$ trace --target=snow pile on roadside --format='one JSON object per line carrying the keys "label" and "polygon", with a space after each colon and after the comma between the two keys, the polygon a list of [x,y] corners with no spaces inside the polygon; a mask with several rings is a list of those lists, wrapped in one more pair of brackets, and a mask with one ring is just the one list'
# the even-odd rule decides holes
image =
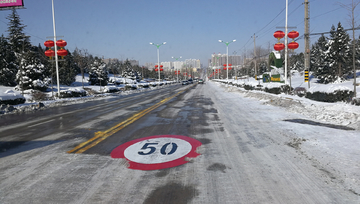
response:
{"label": "snow pile on roadside", "polygon": [[21,94],[20,92],[10,89],[6,87],[0,86],[0,100],[13,100],[19,98],[24,98]]}
{"label": "snow pile on roadside", "polygon": [[246,97],[255,98],[261,101],[266,105],[272,105],[281,107],[286,109],[287,111],[304,115],[310,118],[333,124],[346,126],[360,131],[360,106],[356,106],[348,104],[343,102],[331,103],[319,102],[304,98],[294,95],[288,95],[282,94],[276,95],[260,91],[246,91],[245,89],[236,87],[228,86],[218,83],[216,84],[226,87],[227,91],[236,91],[240,93]]}

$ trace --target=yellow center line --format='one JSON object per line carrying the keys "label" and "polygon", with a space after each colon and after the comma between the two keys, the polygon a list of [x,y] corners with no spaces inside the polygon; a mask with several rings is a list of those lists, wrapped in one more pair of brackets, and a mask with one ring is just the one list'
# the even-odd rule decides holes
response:
{"label": "yellow center line", "polygon": [[188,89],[192,87],[192,86],[184,90],[180,91],[174,95],[164,99],[156,104],[146,109],[135,114],[131,117],[121,122],[107,130],[95,132],[94,137],[80,144],[71,150],[67,151],[67,153],[82,153],[87,150],[95,146],[99,143],[104,140],[108,137],[114,134],[140,118],[170,100]]}

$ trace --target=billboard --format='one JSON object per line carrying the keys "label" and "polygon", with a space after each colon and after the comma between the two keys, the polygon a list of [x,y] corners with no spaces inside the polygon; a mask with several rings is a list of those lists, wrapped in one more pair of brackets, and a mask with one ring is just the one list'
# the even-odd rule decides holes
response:
{"label": "billboard", "polygon": [[24,0],[0,0],[0,9],[11,7],[22,7],[24,6],[23,1]]}

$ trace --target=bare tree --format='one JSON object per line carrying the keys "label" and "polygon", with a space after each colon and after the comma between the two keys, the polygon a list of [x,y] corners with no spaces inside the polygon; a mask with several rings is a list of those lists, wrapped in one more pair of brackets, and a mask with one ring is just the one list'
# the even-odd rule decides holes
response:
{"label": "bare tree", "polygon": [[88,64],[87,56],[89,56],[88,51],[86,49],[82,50],[75,48],[75,50],[73,54],[74,56],[74,60],[76,64],[77,64],[80,69],[82,78],[82,85],[84,89],[84,81],[83,83],[84,77],[84,71]]}
{"label": "bare tree", "polygon": [[356,25],[354,10],[355,12],[356,7],[360,4],[360,1],[358,0],[356,1],[352,0],[351,4],[347,4],[339,3],[341,6],[349,11],[350,22],[352,27],[353,35],[353,42],[352,40],[353,48],[353,63],[354,81],[354,97],[356,97],[356,75],[355,58],[356,49],[355,44],[356,44],[355,37],[355,23]]}

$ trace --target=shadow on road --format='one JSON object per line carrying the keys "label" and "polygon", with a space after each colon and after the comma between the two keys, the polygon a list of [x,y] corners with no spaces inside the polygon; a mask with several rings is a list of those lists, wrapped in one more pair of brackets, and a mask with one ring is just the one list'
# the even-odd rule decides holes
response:
{"label": "shadow on road", "polygon": [[6,157],[12,155],[27,151],[32,150],[38,148],[44,147],[50,145],[60,142],[63,142],[60,140],[56,140],[58,141],[20,141],[4,142],[0,141],[0,158]]}
{"label": "shadow on road", "polygon": [[305,124],[317,126],[321,126],[331,128],[345,130],[356,130],[353,128],[340,125],[329,124],[317,122],[309,120],[301,119],[288,119],[283,121],[298,123],[303,124]]}

